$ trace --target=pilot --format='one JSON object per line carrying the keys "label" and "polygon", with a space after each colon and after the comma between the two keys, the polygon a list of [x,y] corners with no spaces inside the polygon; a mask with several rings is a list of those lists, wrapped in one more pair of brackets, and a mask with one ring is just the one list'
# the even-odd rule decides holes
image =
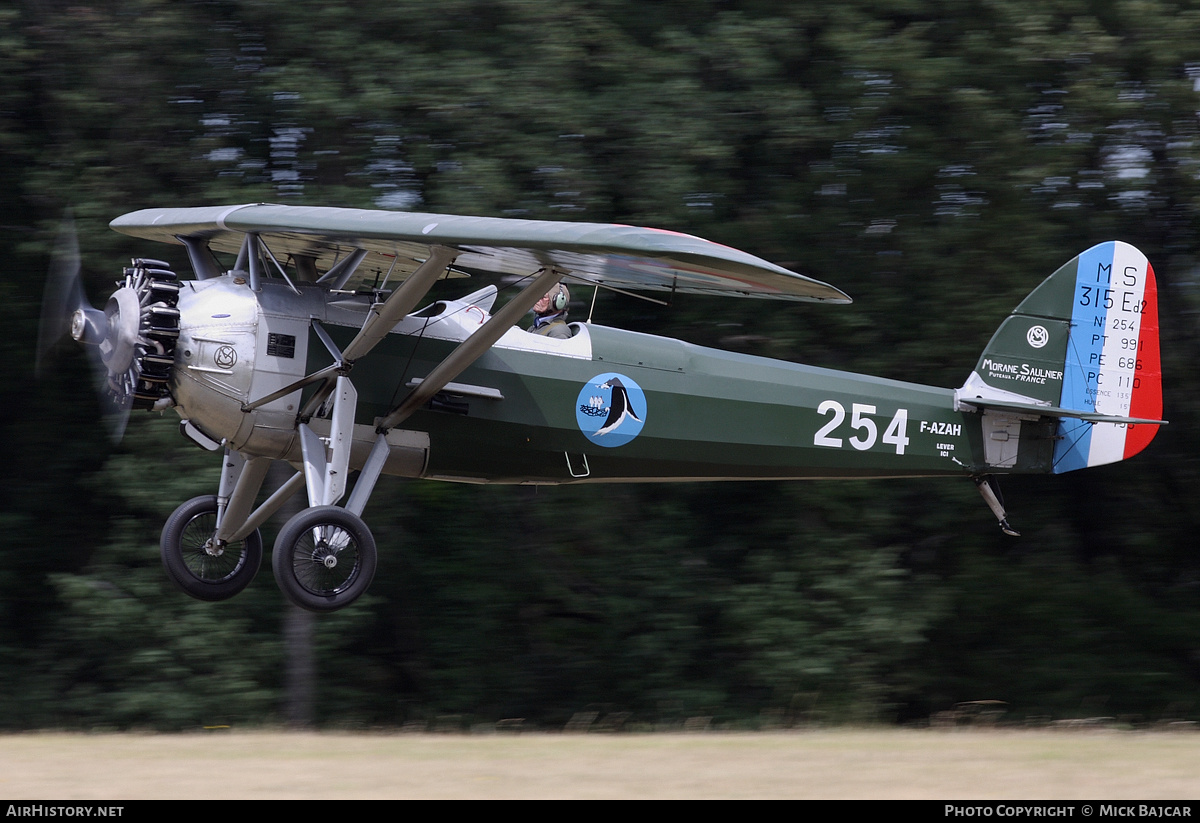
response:
{"label": "pilot", "polygon": [[556,338],[565,339],[572,337],[572,332],[566,321],[567,309],[570,299],[569,290],[560,282],[544,295],[534,306],[535,319],[530,331],[536,334]]}

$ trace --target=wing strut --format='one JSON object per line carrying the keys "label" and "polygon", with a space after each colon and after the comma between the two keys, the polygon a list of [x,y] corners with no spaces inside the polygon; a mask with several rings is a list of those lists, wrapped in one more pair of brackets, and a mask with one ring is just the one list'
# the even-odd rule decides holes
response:
{"label": "wing strut", "polygon": [[441,274],[460,255],[458,250],[443,246],[431,246],[429,257],[382,303],[372,307],[367,319],[359,333],[343,350],[343,358],[350,363],[369,352],[385,337],[396,324],[411,312]]}
{"label": "wing strut", "polygon": [[347,373],[356,360],[370,352],[391,330],[396,324],[411,312],[445,270],[458,257],[458,250],[443,246],[431,246],[429,256],[383,303],[372,306],[367,318],[359,332],[342,351],[342,359],[335,374],[329,375],[300,412],[299,419],[306,420],[325,402],[333,388],[338,375]]}
{"label": "wing strut", "polygon": [[427,375],[398,406],[385,417],[377,421],[377,432],[383,433],[399,424],[427,402],[492,346],[564,276],[563,272],[550,267],[541,270],[525,288],[508,302],[485,323],[465,340]]}
{"label": "wing strut", "polygon": [[251,232],[245,235],[243,246],[243,253],[239,255],[237,267],[241,268],[243,255],[246,259],[246,270],[249,274],[250,289],[255,292],[261,292],[262,286],[262,281],[265,276],[264,266],[259,245],[259,234]]}
{"label": "wing strut", "polygon": [[[354,360],[368,353],[402,319],[414,308],[445,269],[458,256],[458,251],[444,246],[433,246],[430,251],[430,256],[383,302],[372,306],[362,328],[341,354],[340,359],[330,366],[308,375],[293,383],[243,406],[241,411],[248,412],[313,383],[323,381],[299,415],[300,420],[308,419],[326,399],[333,388],[339,375],[347,373],[353,365]],[[316,326],[319,336],[325,341],[328,337]]]}
{"label": "wing strut", "polygon": [[367,249],[357,248],[354,251],[333,266],[321,277],[316,282],[321,283],[331,282],[331,289],[342,289],[368,253]]}
{"label": "wing strut", "polygon": [[207,240],[202,238],[182,235],[176,235],[176,239],[184,245],[190,262],[198,280],[204,280],[220,277],[221,273],[216,261],[210,252]]}

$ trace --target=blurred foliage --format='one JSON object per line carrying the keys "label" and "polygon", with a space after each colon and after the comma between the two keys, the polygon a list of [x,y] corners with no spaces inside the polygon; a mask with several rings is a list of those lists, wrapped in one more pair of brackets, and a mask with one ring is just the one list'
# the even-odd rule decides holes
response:
{"label": "blurred foliage", "polygon": [[1045,275],[1092,243],[1121,238],[1144,249],[1160,276],[1167,414],[1172,423],[1136,461],[1075,476],[1006,483],[1020,542],[1002,539],[969,483],[913,482],[520,489],[385,481],[365,513],[380,543],[382,566],[368,598],[318,622],[318,721],[328,724],[464,723],[514,717],[553,726],[582,713],[669,725],[696,716],[743,725],[839,720],[919,720],[965,700],[1005,700],[1012,718],[1100,713],[1152,720],[1197,714],[1191,697],[1200,681],[1197,472],[1197,179],[1198,4],[1123,0],[823,2],[452,0],[438,4],[236,0],[145,0],[93,5],[43,0],[0,8],[0,242],[8,274],[0,280],[4,395],[0,424],[12,468],[0,502],[0,701],[4,726],[162,727],[272,721],[280,715],[283,603],[266,576],[228,604],[199,604],[168,588],[154,549],[161,523],[178,502],[216,487],[217,462],[179,439],[170,420],[144,416],[114,448],[97,425],[83,359],[67,348],[36,385],[31,377],[42,278],[64,208],[74,210],[91,294],[106,294],[124,256],[152,253],[187,268],[177,249],[151,249],[107,230],[107,221],[134,208],[257,200],[634,223],[687,231],[748,250],[839,285],[858,301],[842,309],[679,297],[669,309],[606,294],[596,319],[708,345],[939,385],[959,385],[1000,319]]}

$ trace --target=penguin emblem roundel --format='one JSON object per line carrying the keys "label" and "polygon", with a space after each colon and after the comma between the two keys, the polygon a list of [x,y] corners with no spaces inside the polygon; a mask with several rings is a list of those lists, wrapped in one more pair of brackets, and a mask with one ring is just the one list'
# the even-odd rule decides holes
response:
{"label": "penguin emblem roundel", "polygon": [[579,393],[576,411],[577,423],[581,431],[592,443],[605,447],[615,447],[623,445],[634,439],[643,428],[647,410],[645,394],[639,385],[627,376],[611,372],[598,375],[587,382]]}

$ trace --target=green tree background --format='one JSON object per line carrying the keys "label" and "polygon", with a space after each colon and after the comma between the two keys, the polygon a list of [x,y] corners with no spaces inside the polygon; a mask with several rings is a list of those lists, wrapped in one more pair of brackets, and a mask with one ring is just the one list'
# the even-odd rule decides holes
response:
{"label": "green tree background", "polygon": [[601,320],[708,345],[945,386],[959,386],[999,320],[1043,277],[1092,243],[1121,238],[1145,250],[1159,275],[1167,416],[1173,423],[1133,462],[1063,477],[1015,479],[1005,487],[1021,541],[1003,539],[969,483],[922,481],[563,488],[473,488],[417,481],[381,483],[365,515],[380,542],[381,572],[364,600],[315,624],[317,723],[456,727],[520,717],[530,724],[671,725],[694,717],[742,727],[826,721],[920,722],[973,700],[1003,700],[1010,719],[1110,716],[1141,723],[1197,718],[1200,681],[1197,472],[1197,221],[1200,193],[1200,3],[1138,0],[779,2],[516,0],[369,3],[260,0],[132,0],[119,4],[21,0],[0,9],[0,311],[4,324],[0,430],[8,457],[0,509],[0,727],[185,728],[207,724],[280,722],[284,716],[284,604],[268,577],[225,604],[196,603],[170,588],[157,559],[157,531],[177,503],[215,488],[217,463],[179,438],[171,418],[138,413],[119,447],[104,438],[82,356],[65,352],[42,381],[32,377],[39,305],[57,224],[70,207],[78,225],[90,294],[106,294],[126,257],[152,253],[187,269],[178,251],[141,245],[106,229],[111,218],[140,207],[265,201],[635,223],[686,231],[750,251],[838,285],[857,300],[853,307],[769,306],[686,296],[667,309],[612,296],[600,302]]}

